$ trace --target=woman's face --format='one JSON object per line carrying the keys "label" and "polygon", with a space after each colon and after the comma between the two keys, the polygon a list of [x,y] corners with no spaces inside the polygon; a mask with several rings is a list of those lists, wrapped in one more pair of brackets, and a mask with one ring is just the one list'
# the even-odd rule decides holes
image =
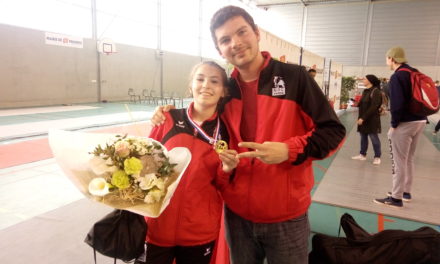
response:
{"label": "woman's face", "polygon": [[194,99],[194,104],[204,107],[217,106],[218,102],[221,98],[225,96],[225,88],[223,84],[222,76],[220,70],[210,65],[206,64],[201,64],[197,69],[194,74],[192,81],[191,89],[190,89]]}
{"label": "woman's face", "polygon": [[372,85],[366,77],[365,78],[364,76],[363,81],[364,86],[368,88],[372,86]]}

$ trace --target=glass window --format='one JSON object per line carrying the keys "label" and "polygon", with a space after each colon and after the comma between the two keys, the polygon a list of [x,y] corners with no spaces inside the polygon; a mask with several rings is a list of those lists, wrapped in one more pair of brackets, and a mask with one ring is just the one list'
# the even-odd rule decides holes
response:
{"label": "glass window", "polygon": [[157,1],[149,0],[148,1],[142,0],[97,0],[97,17],[98,39],[109,38],[118,43],[122,43],[136,46],[152,48],[157,48]]}
{"label": "glass window", "polygon": [[28,0],[2,0],[0,3],[0,23],[35,29],[45,31],[75,36],[91,38],[92,34],[91,0]]}
{"label": "glass window", "polygon": [[161,0],[162,8],[162,49],[165,50],[198,56],[200,43],[199,38],[199,30],[200,26],[199,19],[199,0],[187,0],[183,1],[169,0]]}
{"label": "glass window", "polygon": [[201,39],[202,37],[201,46],[201,56],[206,58],[210,58],[220,60],[222,59],[215,47],[213,40],[211,36],[210,27],[210,22],[212,17],[217,10],[224,6],[231,4],[238,4],[229,0],[209,1],[211,0],[201,0],[202,7],[201,22],[202,23],[201,28]]}

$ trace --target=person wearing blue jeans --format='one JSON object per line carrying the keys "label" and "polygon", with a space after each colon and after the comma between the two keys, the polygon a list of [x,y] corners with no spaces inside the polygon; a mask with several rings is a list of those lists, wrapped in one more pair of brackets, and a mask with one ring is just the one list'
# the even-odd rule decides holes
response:
{"label": "person wearing blue jeans", "polygon": [[381,162],[380,158],[381,156],[381,143],[377,134],[381,132],[380,114],[378,110],[382,103],[382,92],[380,89],[380,80],[374,75],[366,75],[363,81],[366,88],[363,92],[361,99],[358,105],[359,109],[359,116],[357,122],[357,130],[360,134],[361,138],[360,145],[360,154],[351,158],[354,160],[358,160],[365,161],[368,148],[368,136],[371,139],[374,151],[374,155],[373,164],[378,166]]}
{"label": "person wearing blue jeans", "polygon": [[232,231],[225,234],[230,247],[233,263],[247,264],[262,263],[265,256],[269,260],[269,264],[298,263],[307,263],[308,253],[308,237],[310,230],[307,214],[301,216],[290,220],[277,223],[256,223],[245,219],[239,216],[225,206],[225,225],[226,229]]}
{"label": "person wearing blue jeans", "polygon": [[377,133],[372,133],[368,134],[360,133],[361,139],[361,145],[360,154],[364,156],[368,155],[367,154],[368,146],[368,137],[369,137],[373,146],[374,154],[375,152],[374,157],[376,158],[380,158],[381,156],[381,143]]}

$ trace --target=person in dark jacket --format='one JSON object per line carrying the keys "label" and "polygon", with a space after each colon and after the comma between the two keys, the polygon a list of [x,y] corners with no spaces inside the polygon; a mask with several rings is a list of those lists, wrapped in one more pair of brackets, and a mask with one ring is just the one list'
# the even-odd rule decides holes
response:
{"label": "person in dark jacket", "polygon": [[391,146],[392,178],[392,190],[388,193],[386,198],[372,200],[376,203],[399,208],[403,206],[403,201],[408,202],[412,199],[411,192],[413,177],[415,173],[414,161],[417,144],[420,137],[423,133],[427,120],[426,116],[419,116],[410,112],[408,106],[412,98],[412,85],[410,73],[406,70],[414,71],[418,70],[408,65],[403,47],[396,46],[388,50],[386,56],[386,61],[391,70],[395,70],[389,81],[390,97],[391,126],[388,132],[388,138]]}
{"label": "person in dark jacket", "polygon": [[368,137],[370,137],[374,151],[374,155],[373,164],[378,166],[381,162],[381,143],[378,135],[381,131],[380,115],[378,110],[382,102],[382,97],[380,87],[380,80],[374,75],[366,75],[363,80],[364,84],[367,89],[364,90],[360,101],[358,105],[359,109],[359,113],[357,123],[357,130],[360,134],[361,138],[360,145],[360,154],[351,158],[355,160],[366,160],[366,158],[368,147]]}

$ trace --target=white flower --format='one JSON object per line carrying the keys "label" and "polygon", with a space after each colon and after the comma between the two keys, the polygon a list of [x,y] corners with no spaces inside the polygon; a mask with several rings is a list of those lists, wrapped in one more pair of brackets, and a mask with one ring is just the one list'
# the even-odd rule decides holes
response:
{"label": "white flower", "polygon": [[143,177],[139,177],[137,180],[139,181],[139,187],[143,190],[148,190],[154,187],[157,180],[157,178],[154,173],[149,173],[151,174],[147,174]]}
{"label": "white flower", "polygon": [[147,154],[147,150],[146,149],[142,147],[139,151],[139,155],[143,155],[142,156]]}
{"label": "white flower", "polygon": [[159,178],[155,181],[155,185],[158,189],[163,190],[164,190],[165,186],[163,178]]}
{"label": "white flower", "polygon": [[109,193],[109,189],[110,185],[108,184],[104,178],[95,178],[89,183],[88,188],[89,193],[90,193],[95,196],[104,196]]}
{"label": "white flower", "polygon": [[154,189],[150,191],[149,192],[146,196],[144,200],[145,203],[152,203],[159,202],[162,197],[164,193],[163,191],[156,189]]}
{"label": "white flower", "polygon": [[112,166],[109,162],[105,160],[100,157],[96,156],[95,156],[89,160],[89,164],[93,172],[97,175],[101,175],[108,172],[111,173],[115,172],[118,168],[116,166]]}
{"label": "white flower", "polygon": [[139,177],[135,180],[139,182],[139,187],[143,190],[149,190],[155,187],[161,190],[164,190],[165,188],[165,183],[163,178],[157,178],[157,176],[153,173],[149,173],[151,174],[147,174],[143,177]]}

